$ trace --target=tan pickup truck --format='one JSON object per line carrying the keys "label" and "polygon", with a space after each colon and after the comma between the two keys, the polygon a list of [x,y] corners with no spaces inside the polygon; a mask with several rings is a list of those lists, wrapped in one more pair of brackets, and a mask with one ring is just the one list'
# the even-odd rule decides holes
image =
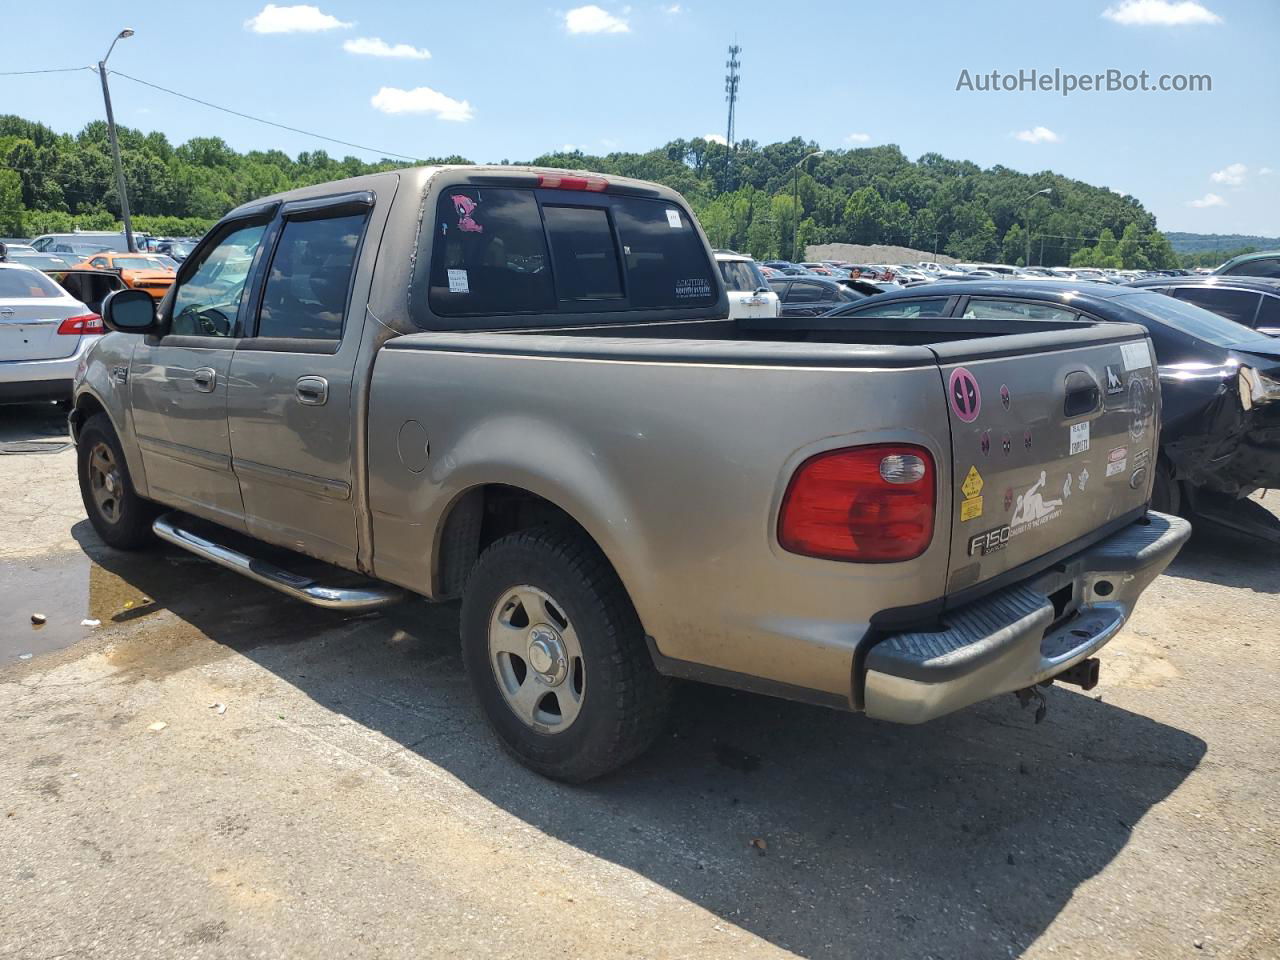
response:
{"label": "tan pickup truck", "polygon": [[[102,307],[108,333],[78,372],[72,421],[86,510],[109,545],[136,549],[156,535],[307,602],[344,609],[378,608],[410,591],[435,600],[462,598],[462,657],[495,735],[520,761],[549,776],[584,781],[643,751],[662,726],[671,676],[724,684],[914,724],[1004,692],[1037,698],[1036,685],[1056,678],[1088,687],[1097,679],[1094,653],[1119,631],[1146,585],[1168,564],[1190,531],[1185,522],[1147,511],[1160,407],[1149,342],[1142,328],[1123,324],[895,318],[729,318],[725,288],[703,233],[680,196],[656,184],[575,172],[500,166],[414,168],[293,191],[235,209],[193,250],[157,311],[146,293],[119,291]],[[1110,366],[1147,385],[1119,396],[1103,389]]]}

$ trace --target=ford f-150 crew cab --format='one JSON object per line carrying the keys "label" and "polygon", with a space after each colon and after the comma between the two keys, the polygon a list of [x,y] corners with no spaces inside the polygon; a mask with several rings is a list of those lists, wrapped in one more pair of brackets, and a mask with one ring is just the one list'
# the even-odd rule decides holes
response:
{"label": "ford f-150 crew cab", "polygon": [[536,771],[572,781],[594,777],[636,756],[660,730],[672,676],[714,682],[915,724],[1007,691],[1028,698],[1053,677],[1088,687],[1096,678],[1095,652],[1118,633],[1142,592],[1190,534],[1186,522],[1148,511],[1160,400],[1146,332],[1136,325],[1014,320],[729,317],[725,290],[703,232],[678,194],[651,183],[565,171],[480,166],[407,169],[293,191],[234,209],[198,244],[157,309],[142,291],[117,291],[102,307],[109,332],[78,371],[71,422],[86,509],[107,544],[134,549],[155,535],[311,603],[346,609],[376,608],[410,591],[437,600],[460,598],[463,661],[486,717],[503,746]]}

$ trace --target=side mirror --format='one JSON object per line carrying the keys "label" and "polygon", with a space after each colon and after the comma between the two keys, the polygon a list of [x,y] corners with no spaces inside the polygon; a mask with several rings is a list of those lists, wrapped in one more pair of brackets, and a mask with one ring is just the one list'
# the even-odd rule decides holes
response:
{"label": "side mirror", "polygon": [[158,328],[155,300],[146,291],[129,288],[113,292],[107,296],[102,305],[101,316],[106,327],[110,330],[125,333],[142,334],[155,333]]}

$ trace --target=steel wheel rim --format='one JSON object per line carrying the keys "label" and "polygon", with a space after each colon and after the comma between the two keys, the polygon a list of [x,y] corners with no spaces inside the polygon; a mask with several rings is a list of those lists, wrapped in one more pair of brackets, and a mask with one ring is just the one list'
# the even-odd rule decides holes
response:
{"label": "steel wheel rim", "polygon": [[89,482],[94,504],[102,518],[112,524],[118,523],[122,511],[121,496],[123,489],[122,477],[112,449],[104,442],[98,442],[91,451],[88,464]]}
{"label": "steel wheel rim", "polygon": [[507,590],[496,603],[490,618],[488,644],[489,662],[497,685],[508,707],[523,724],[541,734],[559,734],[568,729],[579,717],[585,693],[586,669],[579,639],[562,606],[544,591],[529,585],[520,585]]}

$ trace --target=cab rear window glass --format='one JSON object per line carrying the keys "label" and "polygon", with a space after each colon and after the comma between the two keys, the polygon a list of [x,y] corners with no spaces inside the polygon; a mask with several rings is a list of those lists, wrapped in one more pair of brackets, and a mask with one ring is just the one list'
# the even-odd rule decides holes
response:
{"label": "cab rear window glass", "polygon": [[623,292],[619,269],[619,259],[607,210],[599,208],[571,207],[544,205],[543,211],[554,260],[554,272],[558,296],[564,300],[618,299]]}
{"label": "cab rear window glass", "polygon": [[701,239],[687,215],[673,205],[660,201],[637,198],[621,197],[611,199],[626,266],[629,304],[636,308],[671,308],[712,305],[717,301],[718,292]]}
{"label": "cab rear window glass", "polygon": [[[718,284],[702,241],[688,214],[673,204],[653,199],[565,191],[461,186],[442,190],[428,240],[432,243],[427,299],[432,311],[440,316],[491,316],[706,307],[718,303]],[[414,289],[421,289],[423,276],[420,271]]]}
{"label": "cab rear window glass", "polygon": [[555,299],[544,232],[537,203],[531,190],[457,187],[444,190],[438,203],[433,228],[434,232],[429,295],[431,310],[443,315],[470,315],[513,314],[554,310]]}

